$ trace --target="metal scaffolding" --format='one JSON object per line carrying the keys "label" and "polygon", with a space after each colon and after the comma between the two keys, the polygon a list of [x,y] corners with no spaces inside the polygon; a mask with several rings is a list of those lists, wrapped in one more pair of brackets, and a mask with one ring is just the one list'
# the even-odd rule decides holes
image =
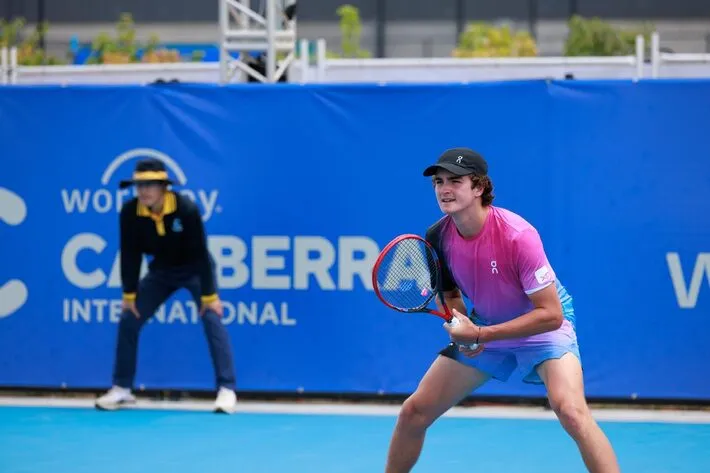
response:
{"label": "metal scaffolding", "polygon": [[276,83],[283,75],[294,58],[296,39],[295,0],[260,0],[257,11],[253,7],[254,0],[219,0],[220,46],[220,83],[243,82],[255,79],[265,83]]}

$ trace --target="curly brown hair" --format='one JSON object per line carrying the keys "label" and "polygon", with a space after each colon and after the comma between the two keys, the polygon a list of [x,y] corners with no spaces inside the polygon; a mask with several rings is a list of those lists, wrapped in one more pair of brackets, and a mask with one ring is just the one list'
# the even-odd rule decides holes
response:
{"label": "curly brown hair", "polygon": [[472,188],[476,188],[479,187],[483,188],[483,192],[481,196],[481,201],[483,206],[490,206],[496,196],[493,193],[493,185],[491,179],[486,175],[481,175],[471,174],[470,176],[472,183]]}

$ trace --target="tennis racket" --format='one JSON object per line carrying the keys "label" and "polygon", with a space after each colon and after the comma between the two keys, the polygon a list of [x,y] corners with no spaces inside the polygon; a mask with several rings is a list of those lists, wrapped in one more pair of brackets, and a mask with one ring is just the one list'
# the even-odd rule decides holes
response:
{"label": "tennis racket", "polygon": [[[438,256],[433,246],[420,236],[412,234],[405,234],[397,237],[386,245],[380,253],[373,267],[372,274],[373,289],[380,301],[393,310],[405,313],[427,313],[440,317],[453,327],[457,326],[460,322],[450,311],[445,302],[441,288],[441,267]],[[444,312],[428,307],[435,297],[438,297]],[[481,349],[480,344],[466,345],[471,350]]]}

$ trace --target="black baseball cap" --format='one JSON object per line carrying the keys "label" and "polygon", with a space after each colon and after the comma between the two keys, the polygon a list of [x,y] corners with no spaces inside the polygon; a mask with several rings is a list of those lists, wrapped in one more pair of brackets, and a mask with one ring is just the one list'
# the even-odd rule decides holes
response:
{"label": "black baseball cap", "polygon": [[439,168],[444,169],[456,175],[461,176],[472,174],[483,175],[487,175],[488,169],[487,161],[478,153],[468,148],[458,147],[446,150],[439,158],[436,164],[431,165],[424,170],[423,176],[431,176],[435,174]]}

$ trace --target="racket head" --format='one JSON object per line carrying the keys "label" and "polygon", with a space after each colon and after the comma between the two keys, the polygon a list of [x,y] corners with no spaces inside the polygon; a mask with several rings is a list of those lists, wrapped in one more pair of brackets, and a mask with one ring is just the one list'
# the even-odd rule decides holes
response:
{"label": "racket head", "polygon": [[442,314],[428,307],[432,300],[440,294],[441,276],[441,266],[435,248],[423,238],[414,234],[405,234],[397,237],[387,244],[380,253],[373,267],[372,274],[372,281],[374,292],[383,304],[392,309],[403,313],[420,312],[427,312],[449,320],[451,314]]}

